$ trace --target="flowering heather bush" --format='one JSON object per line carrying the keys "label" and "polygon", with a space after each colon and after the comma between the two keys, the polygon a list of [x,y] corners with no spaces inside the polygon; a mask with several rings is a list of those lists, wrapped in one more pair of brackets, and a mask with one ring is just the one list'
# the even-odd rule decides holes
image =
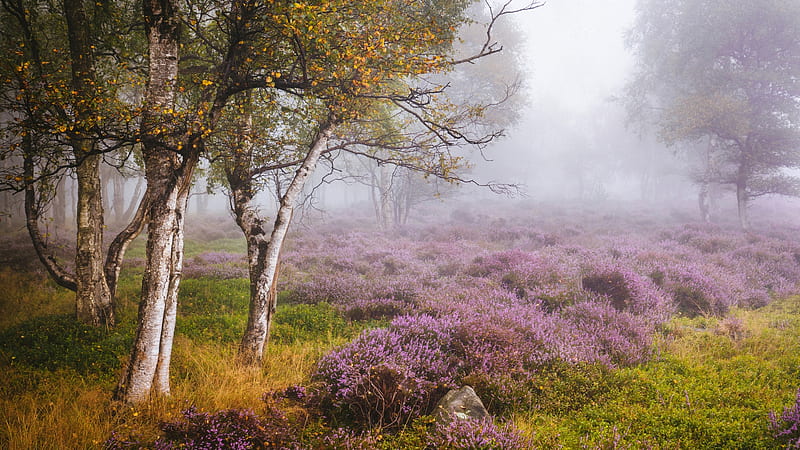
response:
{"label": "flowering heather bush", "polygon": [[161,424],[165,437],[155,442],[154,449],[163,450],[182,448],[215,450],[220,449],[242,450],[258,448],[287,449],[301,449],[296,440],[296,431],[290,426],[286,417],[276,409],[269,409],[266,416],[259,416],[249,410],[230,409],[211,413],[197,412],[193,407],[183,412],[183,418],[172,422]]}
{"label": "flowering heather bush", "polygon": [[407,424],[413,418],[428,411],[443,393],[455,383],[453,377],[457,370],[458,361],[448,354],[452,324],[447,320],[423,316],[405,316],[395,319],[389,328],[368,330],[349,344],[324,356],[320,361],[313,379],[323,383],[318,394],[324,408],[336,411],[340,417],[367,427],[395,427]]}
{"label": "flowering heather bush", "polygon": [[[620,311],[603,302],[584,302],[564,309],[562,316],[584,334],[588,341],[587,347],[597,352],[596,361],[611,365],[627,366],[647,361],[651,355],[651,345],[652,325],[648,323],[641,317],[626,311]],[[584,357],[583,361],[592,360]]]}
{"label": "flowering heather bush", "polygon": [[534,253],[517,250],[504,251],[476,257],[465,272],[474,277],[488,278],[497,282],[519,299],[531,302],[539,302],[549,309],[556,309],[565,304],[570,304],[580,297],[580,287],[577,282],[580,268],[574,263],[576,257],[569,257],[564,248],[553,248]]}
{"label": "flowering heather bush", "polygon": [[412,302],[390,298],[385,299],[357,300],[343,306],[343,313],[346,318],[353,320],[360,321],[380,319],[389,319],[412,312],[416,305]]}
{"label": "flowering heather bush", "polygon": [[184,261],[183,273],[186,278],[199,278],[204,277],[220,279],[247,278],[249,271],[245,255],[225,252],[206,252]]}
{"label": "flowering heather bush", "polygon": [[653,327],[647,321],[629,312],[619,312],[606,303],[582,303],[565,309],[562,314],[549,313],[535,305],[513,304],[498,300],[481,302],[480,306],[468,301],[438,303],[445,308],[439,311],[432,303],[432,313],[442,313],[438,318],[427,315],[403,316],[394,320],[388,328],[367,331],[354,341],[323,357],[313,378],[320,383],[317,400],[334,415],[364,426],[394,426],[406,424],[417,415],[426,414],[447,388],[469,382],[501,411],[521,402],[531,405],[530,382],[540,370],[558,361],[620,365],[640,363],[648,358]]}
{"label": "flowering heather bush", "polygon": [[785,407],[780,417],[772,411],[769,415],[769,426],[775,437],[786,445],[786,448],[796,449],[800,447],[800,390],[799,388],[795,402],[791,407]]}
{"label": "flowering heather bush", "polygon": [[352,430],[342,428],[338,428],[322,437],[320,444],[327,450],[371,450],[376,448],[379,440],[376,436],[368,432],[364,433],[357,433]]}
{"label": "flowering heather bush", "polygon": [[582,288],[590,292],[607,298],[615,309],[622,311],[628,311],[647,318],[654,324],[664,322],[673,311],[671,301],[654,283],[650,278],[638,273],[619,262],[600,259],[594,261],[590,261],[581,282]]}
{"label": "flowering heather bush", "polygon": [[509,424],[498,427],[490,420],[457,420],[445,425],[437,426],[435,430],[428,434],[429,447],[441,450],[525,450],[533,447],[532,442],[520,435],[519,431]]}
{"label": "flowering heather bush", "polygon": [[[427,411],[447,386],[470,383],[499,412],[520,404],[536,407],[547,395],[537,383],[556,367],[573,383],[572,389],[586,389],[592,368],[640,364],[651,356],[651,340],[657,326],[677,311],[690,315],[724,315],[732,306],[756,306],[768,302],[773,294],[793,292],[800,280],[800,246],[779,236],[762,237],[701,225],[620,235],[620,226],[628,232],[636,221],[621,225],[619,217],[598,214],[573,228],[546,218],[530,227],[531,220],[488,221],[485,217],[473,216],[469,227],[436,225],[407,230],[400,236],[351,232],[301,237],[283,259],[290,271],[282,287],[291,291],[295,302],[329,302],[351,320],[394,319],[386,330],[371,330],[321,359],[313,378],[316,384],[310,395],[333,418],[361,426],[399,427]],[[659,224],[643,221],[650,230]]]}
{"label": "flowering heather bush", "polygon": [[182,418],[160,424],[163,437],[153,442],[143,442],[136,439],[126,439],[114,433],[104,444],[104,448],[110,450],[152,448],[156,450],[188,449],[201,450],[245,450],[256,449],[299,450],[303,448],[298,441],[298,431],[278,409],[269,406],[264,415],[258,415],[248,409],[230,409],[209,413],[199,412],[192,407],[182,412]]}

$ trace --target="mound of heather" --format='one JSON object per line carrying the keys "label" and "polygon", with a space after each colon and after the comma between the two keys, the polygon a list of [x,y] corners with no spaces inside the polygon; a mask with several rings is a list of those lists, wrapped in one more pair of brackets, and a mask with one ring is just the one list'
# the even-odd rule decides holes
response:
{"label": "mound of heather", "polygon": [[628,225],[616,233],[609,220],[602,220],[602,231],[580,224],[572,226],[527,225],[522,221],[475,220],[468,226],[421,226],[398,235],[332,229],[312,236],[301,236],[284,256],[284,286],[294,302],[330,302],[351,320],[382,320],[389,325],[363,332],[358,338],[322,357],[313,376],[312,400],[332,419],[365,428],[402,426],[430,410],[448,389],[465,384],[473,386],[494,414],[517,408],[543,408],[548,397],[547,384],[554,376],[575,381],[576,399],[592,395],[591,371],[643,363],[651,356],[653,336],[660,325],[676,313],[686,315],[725,315],[730,308],[762,306],[775,297],[796,292],[800,281],[800,245],[784,234],[759,235],[705,225],[663,227],[635,232]]}

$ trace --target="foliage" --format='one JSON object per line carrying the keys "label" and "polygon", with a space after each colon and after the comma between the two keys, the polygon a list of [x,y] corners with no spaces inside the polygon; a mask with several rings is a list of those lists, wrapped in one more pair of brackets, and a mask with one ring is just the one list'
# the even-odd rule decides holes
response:
{"label": "foliage", "polygon": [[241,278],[221,280],[209,277],[198,279],[190,279],[184,280],[179,296],[179,313],[185,315],[196,315],[213,316],[223,314],[241,313],[247,309],[249,294],[249,280]]}
{"label": "foliage", "polygon": [[[182,418],[163,423],[159,426],[165,435],[153,443],[153,449],[166,450],[180,448],[203,449],[222,449],[241,450],[258,448],[263,449],[297,449],[296,433],[289,425],[287,418],[277,409],[269,409],[264,415],[256,415],[252,410],[231,409],[223,410],[212,413],[199,412],[193,407],[182,412]],[[114,435],[105,443],[105,447],[111,449],[141,448],[144,443],[127,441]]]}
{"label": "foliage", "polygon": [[356,332],[353,328],[334,307],[326,303],[320,303],[313,305],[302,304],[292,305],[280,305],[277,310],[271,331],[271,337],[275,342],[288,343],[299,341],[324,341],[329,339],[333,336],[348,336]]}
{"label": "foliage", "polygon": [[800,67],[800,44],[796,38],[800,27],[800,9],[796,1],[764,0],[742,3],[731,0],[642,0],[638,3],[636,24],[628,37],[637,59],[637,73],[628,87],[629,114],[637,119],[652,122],[666,142],[698,142],[696,159],[701,166],[697,182],[731,184],[736,186],[743,228],[747,226],[746,204],[751,198],[767,194],[798,195],[798,179],[785,171],[800,165],[795,149],[800,139],[797,126],[800,121],[800,97],[796,77]]}
{"label": "foliage", "polygon": [[409,424],[414,417],[429,412],[436,400],[454,385],[453,374],[457,361],[447,354],[450,323],[425,316],[412,317],[402,317],[393,321],[391,328],[368,330],[351,343],[325,356],[319,363],[313,379],[320,382],[315,398],[324,410],[335,414],[340,419],[363,427],[396,428]]}
{"label": "foliage", "polygon": [[[352,223],[330,222],[320,230],[296,235],[284,256],[283,289],[317,283],[317,276],[338,275],[362,295],[309,304],[286,302],[282,293],[275,318],[273,346],[267,352],[263,371],[231,365],[246,314],[247,280],[204,277],[189,281],[179,314],[172,396],[136,408],[111,404],[108,392],[126,346],[85,338],[66,315],[51,316],[38,300],[52,292],[38,275],[0,271],[11,298],[0,304],[3,314],[32,299],[28,318],[2,325],[0,368],[6,376],[2,382],[0,445],[11,449],[97,447],[116,429],[118,440],[150,445],[163,436],[159,423],[190,423],[175,416],[193,404],[214,423],[253,424],[248,414],[223,416],[222,411],[251,409],[266,431],[275,426],[259,399],[265,390],[286,392],[292,401],[281,407],[302,448],[425,449],[435,437],[424,414],[442,392],[434,383],[471,384],[494,416],[510,420],[540,448],[635,448],[660,447],[703,448],[776,448],[779,443],[768,430],[768,413],[796,403],[800,326],[798,297],[783,298],[796,287],[799,271],[795,227],[774,227],[760,233],[742,233],[723,227],[662,224],[660,228],[636,229],[624,220],[641,221],[635,214],[606,221],[582,216],[580,225],[565,225],[556,213],[530,227],[530,218],[507,218],[510,232],[497,241],[497,225],[476,216],[469,229],[459,225],[415,225],[399,236],[359,231]],[[581,289],[583,276],[618,272],[644,287],[638,300],[675,301],[674,288],[682,285],[681,276],[727,307],[724,317],[709,311],[690,318],[686,314],[659,324],[636,309],[616,310],[609,299]],[[387,304],[404,306],[402,314],[376,323],[384,328],[363,330],[376,322],[347,322],[347,308],[384,307],[388,288],[403,295]],[[520,298],[502,283],[511,272],[533,292],[550,284],[573,301],[545,309],[535,296]],[[139,267],[122,276],[123,324],[134,321]],[[358,407],[384,406],[384,418],[396,413],[399,425],[370,430],[368,418],[358,418]],[[387,407],[362,387],[375,385],[399,402]],[[42,346],[55,363],[38,360],[31,343]],[[398,388],[420,386],[413,395]],[[221,265],[236,265],[236,258],[227,258]],[[555,236],[547,246],[540,237]],[[13,337],[23,329],[27,340]],[[74,342],[69,349],[56,341]],[[751,311],[762,301],[770,304]]]}
{"label": "foliage", "polygon": [[[768,413],[793,398],[789,396],[795,392],[793,377],[797,373],[799,321],[783,322],[782,313],[774,313],[769,307],[756,311],[736,311],[737,325],[741,330],[736,337],[725,332],[722,324],[732,319],[699,318],[675,318],[667,324],[663,341],[659,344],[661,358],[643,365],[618,369],[593,378],[612,387],[599,396],[580,403],[567,414],[553,410],[518,414],[516,422],[523,430],[534,435],[536,446],[562,445],[571,448],[605,448],[612,443],[618,448],[643,448],[666,445],[687,448],[777,448],[777,442],[767,431]],[[798,304],[798,297],[775,303],[779,310]],[[560,393],[575,393],[581,391],[556,389]]]}

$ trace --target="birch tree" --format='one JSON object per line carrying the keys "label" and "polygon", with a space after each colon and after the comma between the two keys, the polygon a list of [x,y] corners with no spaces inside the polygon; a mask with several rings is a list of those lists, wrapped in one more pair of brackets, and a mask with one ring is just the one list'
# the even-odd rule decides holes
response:
{"label": "birch tree", "polygon": [[[498,136],[497,129],[487,133],[475,126],[488,105],[449,102],[446,94],[446,73],[459,63],[472,62],[501,50],[492,40],[491,28],[504,15],[535,9],[539,3],[527,3],[514,10],[510,2],[493,11],[486,29],[486,42],[473,54],[457,60],[452,51],[458,27],[470,21],[464,14],[468,2],[436,2],[432,3],[381,1],[353,8],[331,2],[324,5],[295,4],[274,26],[293,38],[291,49],[283,57],[284,69],[271,72],[276,79],[287,80],[284,71],[298,68],[306,83],[301,92],[314,113],[299,114],[310,118],[304,126],[296,120],[272,128],[271,139],[259,140],[252,116],[255,110],[267,115],[271,110],[268,105],[257,106],[248,96],[239,107],[235,144],[225,146],[237,149],[225,167],[233,211],[248,243],[251,295],[249,319],[240,348],[240,359],[247,364],[260,364],[275,309],[275,286],[279,256],[297,198],[321,156],[341,151],[379,163],[454,182],[473,181],[462,179],[458,172],[466,163],[456,149],[462,145],[483,146]],[[296,166],[287,189],[280,194],[277,216],[270,231],[253,200],[259,178],[272,171]],[[306,137],[286,137],[284,130],[305,127],[309,130]],[[279,110],[298,110],[273,96],[267,102]],[[442,84],[426,82],[421,76],[436,74],[445,80]],[[286,120],[286,113],[281,114],[264,122]]]}

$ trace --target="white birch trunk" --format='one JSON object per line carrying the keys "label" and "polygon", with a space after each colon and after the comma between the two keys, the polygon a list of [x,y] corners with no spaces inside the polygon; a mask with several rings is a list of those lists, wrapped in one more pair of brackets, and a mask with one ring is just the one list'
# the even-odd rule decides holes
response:
{"label": "white birch trunk", "polygon": [[[157,138],[145,140],[143,149],[147,187],[143,203],[147,205],[148,233],[145,271],[143,275],[138,327],[130,360],[117,392],[116,398],[129,403],[146,401],[154,393],[169,393],[168,379],[157,378],[158,374],[169,370],[169,358],[162,355],[170,335],[174,330],[174,319],[170,318],[172,293],[178,290],[175,276],[176,242],[182,244],[182,208],[185,208],[184,183],[189,183],[194,167],[193,161],[183,161],[172,151],[162,148]],[[144,0],[144,15],[148,37],[149,63],[149,79],[145,97],[142,129],[145,134],[168,121],[168,117],[161,116],[163,111],[173,108],[175,97],[175,84],[178,72],[180,23],[176,0]]]}
{"label": "white birch trunk", "polygon": [[307,181],[315,168],[322,153],[326,147],[331,135],[333,126],[329,123],[325,123],[320,128],[307,155],[297,171],[281,199],[275,222],[268,242],[259,252],[255,261],[251,258],[251,288],[257,297],[251,299],[248,322],[240,347],[240,358],[243,363],[253,365],[260,364],[263,358],[263,352],[268,340],[271,321],[276,307],[275,296],[268,293],[275,283],[281,249],[292,217],[295,205]]}
{"label": "white birch trunk", "polygon": [[176,324],[179,287],[181,279],[184,249],[184,233],[185,213],[188,201],[188,187],[180,192],[177,200],[175,220],[171,246],[172,250],[171,267],[167,295],[165,301],[165,308],[161,336],[159,354],[153,389],[154,393],[161,395],[169,395],[170,391],[169,371]]}
{"label": "white birch trunk", "polygon": [[[78,191],[77,216],[77,240],[75,260],[76,270],[76,313],[79,321],[100,327],[113,327],[115,323],[111,292],[106,281],[104,269],[103,236],[104,226],[101,189],[99,173],[100,154],[86,157],[77,169]],[[90,147],[89,141],[84,139],[83,143],[73,142],[74,148],[80,148],[82,144]]]}

